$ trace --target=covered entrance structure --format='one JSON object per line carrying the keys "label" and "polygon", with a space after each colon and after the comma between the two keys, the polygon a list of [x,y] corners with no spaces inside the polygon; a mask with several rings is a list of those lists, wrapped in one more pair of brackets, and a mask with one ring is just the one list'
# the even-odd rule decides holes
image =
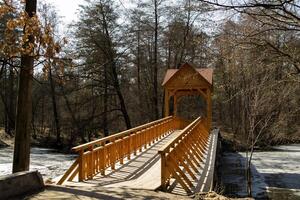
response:
{"label": "covered entrance structure", "polygon": [[211,127],[212,117],[212,101],[213,79],[212,81],[213,69],[211,68],[196,68],[192,65],[188,63],[184,63],[179,69],[168,69],[164,78],[162,85],[164,88],[165,93],[164,104],[164,116],[166,117],[170,115],[170,100],[172,96],[174,100],[173,102],[174,116],[177,112],[177,105],[180,98],[184,96],[199,95],[206,101],[206,109],[207,127],[209,131]]}

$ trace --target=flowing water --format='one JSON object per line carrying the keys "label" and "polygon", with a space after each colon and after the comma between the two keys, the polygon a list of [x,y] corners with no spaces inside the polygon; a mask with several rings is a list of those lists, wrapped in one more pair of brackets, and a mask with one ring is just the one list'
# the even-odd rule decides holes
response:
{"label": "flowing water", "polygon": [[[287,145],[274,147],[273,151],[262,151],[254,152],[251,166],[253,186],[253,196],[257,199],[265,199],[268,197],[274,200],[300,200],[300,144],[294,144],[292,145]],[[220,170],[220,175],[224,188],[224,193],[230,196],[236,196],[243,197],[247,196],[246,188],[245,171],[246,153],[237,153],[225,152],[222,156]]]}
{"label": "flowing water", "polygon": [[[67,154],[60,153],[52,149],[43,148],[39,148],[33,147],[31,148],[30,163],[30,171],[38,170],[43,176],[44,180],[51,179],[63,175],[65,171],[69,168],[76,156],[75,155]],[[0,149],[0,176],[3,175],[10,174],[12,171],[13,151],[13,147],[8,147]]]}

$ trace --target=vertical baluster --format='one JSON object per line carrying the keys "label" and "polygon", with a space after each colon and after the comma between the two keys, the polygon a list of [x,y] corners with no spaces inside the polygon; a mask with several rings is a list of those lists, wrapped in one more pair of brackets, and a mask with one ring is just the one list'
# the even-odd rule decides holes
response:
{"label": "vertical baluster", "polygon": [[110,147],[111,156],[110,154],[111,158],[111,169],[114,170],[115,170],[116,153],[116,145],[115,140],[114,138]]}
{"label": "vertical baluster", "polygon": [[102,146],[100,155],[101,155],[100,165],[101,175],[105,175],[106,163],[106,148],[104,143],[103,146]]}
{"label": "vertical baluster", "polygon": [[95,174],[98,174],[99,170],[99,147],[95,153],[95,157],[96,163],[95,162],[96,167],[95,170]]}
{"label": "vertical baluster", "polygon": [[144,144],[144,148],[147,149],[148,135],[148,131],[149,133],[148,128],[146,128],[145,131],[144,136],[145,134],[144,138],[145,136]]}
{"label": "vertical baluster", "polygon": [[141,130],[139,134],[139,152],[142,152],[143,140],[142,140],[144,132],[144,130]]}
{"label": "vertical baluster", "polygon": [[131,156],[130,153],[130,137],[128,136],[126,140],[126,146],[127,154],[127,158],[129,161]]}
{"label": "vertical baluster", "polygon": [[83,165],[84,171],[83,176],[83,180],[86,180],[87,178],[87,157],[84,153],[83,156]]}
{"label": "vertical baluster", "polygon": [[132,135],[132,139],[133,151],[133,155],[137,156],[136,155],[136,151],[137,147],[136,148],[137,143],[136,139],[137,133],[133,133]]}
{"label": "vertical baluster", "polygon": [[123,146],[124,138],[121,138],[120,142],[119,140],[119,146],[120,154],[119,152],[120,158],[120,164],[123,164],[124,162],[124,147]]}
{"label": "vertical baluster", "polygon": [[149,126],[148,138],[148,142],[149,146],[151,146],[153,133],[153,126],[151,126],[150,128]]}
{"label": "vertical baluster", "polygon": [[116,140],[115,145],[116,159],[115,158],[116,162],[120,160],[120,140],[118,140],[120,139]]}
{"label": "vertical baluster", "polygon": [[91,164],[90,169],[90,178],[92,179],[94,175],[95,164],[94,155],[94,149],[93,145],[91,145],[89,150],[91,151],[90,158],[90,166]]}

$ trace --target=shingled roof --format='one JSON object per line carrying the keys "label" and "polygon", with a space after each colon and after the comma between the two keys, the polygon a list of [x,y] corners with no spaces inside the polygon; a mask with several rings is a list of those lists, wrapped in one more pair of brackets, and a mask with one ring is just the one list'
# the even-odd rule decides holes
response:
{"label": "shingled roof", "polygon": [[206,81],[212,85],[213,68],[196,68],[192,65],[188,63],[184,63],[179,69],[168,69],[164,78],[162,85],[163,87],[180,69],[186,65],[188,65],[195,69]]}

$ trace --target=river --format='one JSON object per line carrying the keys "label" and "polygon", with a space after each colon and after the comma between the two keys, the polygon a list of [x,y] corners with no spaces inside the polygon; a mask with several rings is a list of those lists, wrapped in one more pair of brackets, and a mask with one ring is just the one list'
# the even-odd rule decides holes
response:
{"label": "river", "polygon": [[[257,199],[265,199],[268,197],[274,200],[300,200],[300,144],[294,144],[292,145],[286,145],[274,147],[271,151],[260,151],[254,152],[251,166],[253,183],[253,196]],[[245,163],[246,154],[242,152],[237,153],[229,152],[224,152],[222,156],[220,170],[220,177],[224,187],[223,190],[225,195],[242,197],[246,196]]]}
{"label": "river", "polygon": [[[292,145],[278,146],[271,151],[259,151],[254,153],[252,162],[253,182],[253,196],[257,199],[264,199],[268,196],[275,200],[300,200],[300,144],[296,144]],[[242,197],[246,196],[245,175],[244,167],[245,165],[245,153],[239,152],[241,153],[224,152],[222,156],[220,170],[220,177],[224,186],[223,190],[225,195]],[[75,158],[75,155],[63,154],[51,149],[33,147],[31,150],[30,170],[38,170],[43,176],[45,180],[52,179],[61,175],[69,168]],[[0,175],[10,174],[12,170],[13,148],[9,147],[0,149]]]}
{"label": "river", "polygon": [[[52,149],[32,147],[31,149],[30,162],[30,170],[38,170],[42,175],[45,180],[52,179],[61,175],[69,168],[75,158],[75,155],[67,154],[60,153]],[[0,148],[0,175],[10,174],[12,172],[13,150],[13,147]]]}

